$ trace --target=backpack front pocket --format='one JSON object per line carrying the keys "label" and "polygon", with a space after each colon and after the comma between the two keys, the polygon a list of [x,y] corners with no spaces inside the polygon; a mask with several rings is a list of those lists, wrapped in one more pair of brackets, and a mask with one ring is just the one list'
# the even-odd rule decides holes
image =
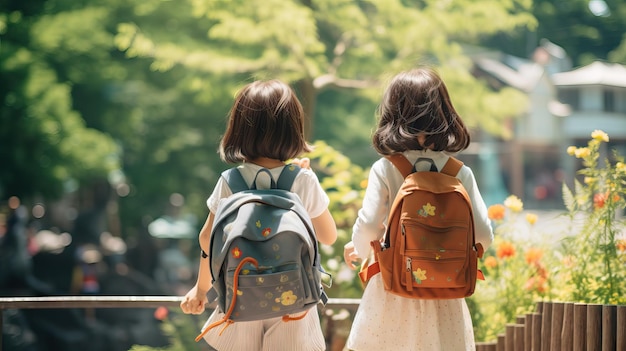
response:
{"label": "backpack front pocket", "polygon": [[405,265],[405,274],[402,275],[401,281],[402,285],[409,289],[416,288],[457,288],[465,286],[467,281],[466,252],[458,250],[442,250],[438,251],[424,250],[407,250],[403,258]]}
{"label": "backpack front pocket", "polygon": [[[237,321],[254,320],[272,318],[302,311],[305,303],[301,269],[297,264],[289,265],[291,269],[278,272],[263,273],[255,270],[242,270],[238,278],[238,285],[234,308],[230,319]],[[226,309],[228,310],[233,299],[234,281],[234,271],[229,271],[227,277],[227,284]]]}

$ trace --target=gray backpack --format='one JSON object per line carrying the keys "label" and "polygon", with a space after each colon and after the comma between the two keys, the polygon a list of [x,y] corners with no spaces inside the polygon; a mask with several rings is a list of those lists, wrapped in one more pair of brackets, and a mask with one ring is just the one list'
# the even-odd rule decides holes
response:
{"label": "gray backpack", "polygon": [[289,191],[300,169],[297,165],[286,165],[275,183],[268,169],[261,169],[256,176],[265,171],[272,180],[271,189],[257,190],[254,182],[250,190],[236,167],[221,173],[234,194],[221,201],[215,215],[210,245],[209,259],[213,285],[209,300],[216,294],[218,308],[225,313],[224,319],[206,327],[205,331],[225,322],[249,321],[280,317],[289,321],[288,315],[305,311],[321,302],[325,304],[327,300],[322,284],[321,275],[326,274],[321,267],[317,239],[309,216],[297,195]]}

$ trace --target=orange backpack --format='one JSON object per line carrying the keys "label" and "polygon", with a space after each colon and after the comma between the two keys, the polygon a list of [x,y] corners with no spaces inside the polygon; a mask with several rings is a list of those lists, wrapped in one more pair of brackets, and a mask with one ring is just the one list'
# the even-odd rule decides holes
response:
{"label": "orange backpack", "polygon": [[475,243],[473,215],[471,202],[465,188],[456,176],[464,163],[451,156],[442,170],[438,172],[431,159],[419,159],[430,161],[431,171],[415,171],[414,167],[403,155],[386,156],[399,170],[405,179],[391,206],[386,233],[383,239],[370,242],[374,250],[374,262],[362,268],[360,275],[364,284],[373,274],[381,273],[385,289],[391,293],[404,297],[422,299],[447,299],[462,298],[472,295],[475,289],[476,279],[485,279],[477,267],[477,262],[483,253],[482,245]]}

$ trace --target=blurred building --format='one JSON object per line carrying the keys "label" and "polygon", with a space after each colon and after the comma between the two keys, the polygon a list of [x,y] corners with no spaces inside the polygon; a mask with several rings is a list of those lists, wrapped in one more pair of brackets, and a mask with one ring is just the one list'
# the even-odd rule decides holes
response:
{"label": "blurred building", "polygon": [[[592,132],[597,129],[605,131],[610,136],[610,141],[604,151],[608,158],[610,149],[615,149],[622,155],[626,155],[626,66],[598,61],[586,66],[574,68],[563,49],[545,39],[534,52],[531,60],[493,52],[474,55],[474,75],[486,80],[492,88],[513,87],[528,95],[529,107],[524,114],[513,119],[511,124],[512,140],[480,140],[486,149],[482,153],[494,153],[494,164],[484,171],[500,170],[501,179],[495,179],[495,184],[501,184],[507,193],[520,196],[528,208],[543,209],[563,208],[561,187],[563,182],[572,185],[576,170],[581,167],[580,161],[566,154],[567,146],[586,146]],[[502,191],[496,191],[493,179],[480,188],[491,188],[499,196],[486,201],[491,203],[502,201]]]}

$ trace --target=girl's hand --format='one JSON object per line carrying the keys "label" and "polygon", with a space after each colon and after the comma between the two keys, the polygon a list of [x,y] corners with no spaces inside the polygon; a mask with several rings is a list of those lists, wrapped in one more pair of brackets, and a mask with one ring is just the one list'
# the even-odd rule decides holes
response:
{"label": "girl's hand", "polygon": [[359,261],[358,255],[357,254],[355,250],[354,243],[351,241],[344,245],[344,260],[350,269],[354,270],[358,267],[356,265]]}
{"label": "girl's hand", "polygon": [[207,294],[199,291],[196,284],[184,297],[180,304],[181,310],[186,314],[195,314],[197,315],[203,313],[208,302]]}

